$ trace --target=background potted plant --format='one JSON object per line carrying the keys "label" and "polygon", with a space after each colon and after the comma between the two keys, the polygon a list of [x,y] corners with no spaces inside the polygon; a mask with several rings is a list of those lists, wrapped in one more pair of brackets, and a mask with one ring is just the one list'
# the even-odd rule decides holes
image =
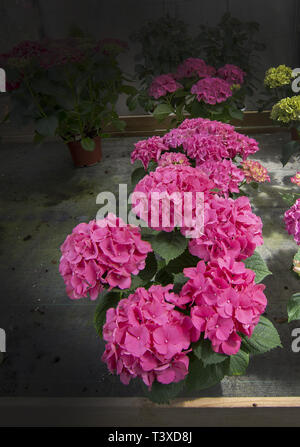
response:
{"label": "background potted plant", "polygon": [[135,93],[134,87],[124,84],[125,79],[116,57],[127,48],[126,43],[112,39],[107,39],[96,42],[92,38],[83,36],[56,40],[45,40],[41,42],[24,42],[13,48],[11,52],[2,56],[2,63],[6,70],[8,81],[8,89],[11,101],[11,110],[6,119],[17,120],[23,124],[33,119],[35,130],[35,142],[42,142],[45,137],[58,136],[69,146],[75,166],[89,166],[101,160],[101,138],[104,128],[111,125],[119,130],[124,130],[125,122],[119,119],[116,109],[116,103],[121,93]]}

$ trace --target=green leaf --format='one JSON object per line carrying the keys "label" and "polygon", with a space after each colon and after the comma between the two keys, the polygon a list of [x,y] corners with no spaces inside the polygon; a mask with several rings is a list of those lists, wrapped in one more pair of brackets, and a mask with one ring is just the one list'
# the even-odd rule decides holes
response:
{"label": "green leaf", "polygon": [[244,352],[241,348],[236,355],[231,355],[230,358],[229,371],[229,375],[241,375],[245,374],[247,367],[249,363],[249,353]]}
{"label": "green leaf", "polygon": [[300,194],[292,193],[283,193],[279,192],[279,193],[282,198],[289,206],[289,207],[293,206],[297,199],[300,198]]}
{"label": "green leaf", "polygon": [[193,349],[193,353],[195,354],[198,359],[202,360],[204,366],[220,363],[228,359],[228,356],[221,354],[217,353],[213,350],[211,345],[211,341],[210,341],[206,339],[202,339],[198,342],[197,342]]}
{"label": "green leaf", "polygon": [[83,138],[81,141],[81,146],[82,146],[84,150],[93,152],[92,151],[95,149],[95,141],[93,139],[86,137],[88,138]]}
{"label": "green leaf", "polygon": [[102,329],[106,319],[106,313],[108,309],[113,307],[115,308],[120,300],[121,296],[121,292],[112,291],[108,292],[108,293],[100,295],[98,305],[97,305],[94,317],[94,325],[98,334],[102,337]]}
{"label": "green leaf", "polygon": [[122,130],[123,132],[126,126],[126,122],[122,120],[118,119],[116,119],[112,121],[112,123],[113,127],[114,127],[118,130],[122,132]]}
{"label": "green leaf", "polygon": [[35,128],[36,132],[43,136],[54,136],[57,128],[58,126],[58,120],[56,116],[50,116],[38,120],[36,121]]}
{"label": "green leaf", "polygon": [[178,273],[183,272],[183,269],[189,267],[195,267],[198,263],[201,260],[197,257],[192,255],[187,248],[183,253],[174,259],[169,262],[166,268],[168,272],[173,273]]}
{"label": "green leaf", "polygon": [[131,282],[130,288],[129,289],[130,291],[134,291],[139,287],[143,287],[145,285],[146,281],[141,278],[139,274],[138,276],[133,276]]}
{"label": "green leaf", "polygon": [[208,388],[220,382],[223,378],[228,372],[228,361],[225,361],[218,364],[214,364],[208,365],[205,368],[202,360],[194,359],[190,362],[189,373],[186,380],[186,385],[188,390],[194,391],[198,391],[203,389]]}
{"label": "green leaf", "polygon": [[163,286],[165,286],[169,284],[172,284],[174,280],[173,279],[173,275],[169,274],[165,268],[162,268],[162,269],[158,271],[156,275],[155,280],[156,283],[160,283]]}
{"label": "green leaf", "polygon": [[291,156],[295,153],[300,151],[300,142],[298,141],[291,141],[283,145],[282,150],[282,156],[280,160],[281,161],[283,166],[285,166],[289,160]]}
{"label": "green leaf", "polygon": [[131,182],[133,187],[135,187],[140,180],[144,177],[145,177],[146,173],[144,168],[142,167],[141,167],[134,170],[131,175]]}
{"label": "green leaf", "polygon": [[140,271],[139,275],[142,279],[146,281],[150,281],[153,278],[157,271],[157,261],[154,253],[153,252],[149,252],[146,259],[146,264],[144,270]]}
{"label": "green leaf", "polygon": [[185,380],[176,383],[166,384],[162,384],[156,381],[153,382],[152,387],[150,392],[147,387],[143,384],[144,393],[147,398],[153,402],[159,404],[167,404],[177,396],[183,389],[185,385]]}
{"label": "green leaf", "polygon": [[287,305],[288,317],[288,322],[290,322],[296,320],[300,320],[300,293],[296,293],[292,295],[292,296],[289,300]]}
{"label": "green leaf", "polygon": [[259,254],[259,253],[255,251],[253,255],[250,257],[244,260],[243,261],[246,267],[247,268],[253,270],[255,273],[255,281],[256,283],[260,283],[265,277],[272,274],[269,270],[265,262]]}
{"label": "green leaf", "polygon": [[163,120],[167,117],[172,113],[174,112],[173,108],[170,105],[166,104],[160,104],[154,109],[153,114],[154,118],[158,120],[159,121]]}
{"label": "green leaf", "polygon": [[154,251],[168,262],[173,259],[177,257],[184,252],[187,247],[188,240],[178,231],[167,232],[161,231],[157,235],[151,242]]}
{"label": "green leaf", "polygon": [[259,322],[255,328],[251,337],[243,336],[241,347],[245,352],[253,355],[267,352],[277,347],[282,347],[279,335],[276,329],[270,321],[266,317],[261,316]]}

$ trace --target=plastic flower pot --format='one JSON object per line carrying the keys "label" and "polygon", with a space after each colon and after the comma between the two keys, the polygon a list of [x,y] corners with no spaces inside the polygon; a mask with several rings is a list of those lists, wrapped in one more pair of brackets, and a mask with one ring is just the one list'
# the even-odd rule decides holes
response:
{"label": "plastic flower pot", "polygon": [[294,140],[300,140],[300,135],[296,128],[294,127],[293,127],[290,129],[291,133],[291,139]]}
{"label": "plastic flower pot", "polygon": [[85,150],[82,146],[80,141],[75,141],[67,143],[74,163],[75,167],[85,167],[92,166],[96,164],[101,161],[102,157],[101,141],[101,137],[95,137],[94,139],[95,143],[95,147],[93,151]]}

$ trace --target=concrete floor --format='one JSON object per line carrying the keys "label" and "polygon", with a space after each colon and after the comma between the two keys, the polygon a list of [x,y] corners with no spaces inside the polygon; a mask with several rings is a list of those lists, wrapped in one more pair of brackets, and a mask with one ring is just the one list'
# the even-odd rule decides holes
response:
{"label": "concrete floor", "polygon": [[[87,300],[71,301],[66,295],[63,281],[58,273],[59,247],[75,225],[94,218],[98,209],[95,196],[102,191],[118,192],[118,183],[129,183],[131,168],[129,155],[137,138],[107,139],[103,143],[104,160],[92,168],[74,169],[68,152],[63,144],[47,143],[40,147],[35,147],[31,144],[10,143],[0,145],[0,199],[1,207],[0,236],[1,240],[0,261],[1,296],[0,301],[0,328],[5,328],[7,335],[7,351],[0,367],[0,396],[134,396],[143,395],[139,383],[133,381],[128,387],[122,385],[117,377],[111,376],[100,359],[103,351],[103,344],[97,336],[93,327],[93,315],[96,304]],[[254,209],[263,218],[265,245],[260,251],[274,275],[266,279],[268,303],[267,313],[279,330],[284,348],[252,359],[246,376],[224,379],[221,384],[198,394],[204,396],[249,396],[300,395],[300,355],[291,351],[291,330],[300,325],[297,321],[289,325],[283,321],[286,316],[286,303],[291,294],[299,290],[299,283],[290,270],[292,258],[298,247],[285,232],[282,217],[287,206],[279,196],[278,191],[294,189],[288,178],[300,169],[300,162],[294,159],[283,169],[279,160],[281,144],[288,139],[288,134],[256,135],[262,149],[254,158],[261,161],[269,170],[272,180],[271,184],[262,185],[259,192],[252,192]]]}

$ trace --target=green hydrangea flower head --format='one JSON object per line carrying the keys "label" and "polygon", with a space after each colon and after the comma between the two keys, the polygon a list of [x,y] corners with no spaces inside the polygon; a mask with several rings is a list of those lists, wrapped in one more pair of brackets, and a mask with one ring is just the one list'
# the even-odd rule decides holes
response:
{"label": "green hydrangea flower head", "polygon": [[285,65],[280,65],[277,67],[273,67],[268,69],[265,75],[264,84],[267,87],[271,88],[282,87],[282,86],[290,84],[292,77],[292,69],[289,67]]}
{"label": "green hydrangea flower head", "polygon": [[278,121],[282,123],[287,124],[293,121],[300,121],[300,96],[294,96],[292,97],[288,97],[281,100],[274,105],[271,112],[271,119]]}

